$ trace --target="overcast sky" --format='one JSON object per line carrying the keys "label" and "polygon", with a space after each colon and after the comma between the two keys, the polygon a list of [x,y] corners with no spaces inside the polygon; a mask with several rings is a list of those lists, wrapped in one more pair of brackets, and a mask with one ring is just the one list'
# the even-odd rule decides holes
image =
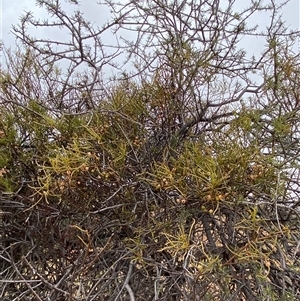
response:
{"label": "overcast sky", "polygon": [[[1,27],[0,38],[6,47],[14,47],[15,42],[15,38],[12,32],[11,33],[12,24],[18,24],[20,16],[26,11],[32,11],[35,17],[39,17],[41,19],[47,18],[46,12],[35,5],[35,0],[0,0],[1,14]],[[109,19],[109,11],[102,6],[97,5],[95,0],[81,0],[81,9],[85,14],[85,16],[95,24],[102,24]],[[299,21],[300,19],[299,4],[299,0],[291,0],[284,11],[284,18],[291,29],[300,29]],[[261,19],[256,21],[262,24],[266,23],[266,19],[263,15]],[[239,0],[243,3],[247,3],[247,0]],[[2,53],[0,58],[3,59]],[[282,2],[282,0],[278,0],[278,2]],[[246,43],[244,47],[248,47]],[[248,44],[252,43],[250,40]],[[300,50],[300,43],[298,47]]]}
{"label": "overcast sky", "polygon": [[[35,18],[44,19],[49,18],[45,10],[35,5],[36,0],[0,0],[2,10],[1,13],[2,14],[1,39],[3,39],[6,44],[10,46],[14,44],[15,38],[11,31],[12,25],[16,25],[19,23],[20,17],[25,12],[31,11]],[[96,0],[82,0],[78,2],[81,3],[80,8],[84,13],[87,19],[89,19],[96,23],[100,24],[109,19],[109,9],[102,6],[96,3]],[[70,7],[69,3],[66,5],[64,0],[61,0],[62,6],[67,11]],[[79,6],[73,6],[77,8]]]}

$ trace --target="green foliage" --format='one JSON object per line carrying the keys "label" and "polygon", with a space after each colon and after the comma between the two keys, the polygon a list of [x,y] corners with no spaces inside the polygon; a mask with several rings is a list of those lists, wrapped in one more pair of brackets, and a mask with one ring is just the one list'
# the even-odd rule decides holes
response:
{"label": "green foliage", "polygon": [[[245,52],[237,47],[242,34],[254,32],[245,26],[250,9],[243,12],[222,11],[218,6],[202,4],[200,11],[190,3],[179,6],[174,2],[173,8],[157,4],[131,1],[108,28],[140,23],[139,40],[136,45],[128,44],[127,53],[129,57],[137,55],[135,75],[123,75],[106,84],[98,68],[108,57],[103,50],[99,62],[91,58],[91,53],[80,44],[78,57],[76,47],[54,54],[49,43],[23,37],[23,42],[30,41],[24,52],[9,53],[8,71],[0,74],[0,263],[4,289],[0,291],[0,297],[16,300],[21,298],[44,300],[190,300],[216,301],[239,300],[296,300],[299,296],[299,184],[299,103],[299,59],[291,55],[281,37],[268,37],[267,47],[260,61],[263,69],[245,59]],[[65,16],[59,6],[40,0],[39,5],[46,7],[51,14],[58,16],[60,21],[50,26],[65,26],[77,42],[87,39],[80,34],[92,31],[79,13],[72,17]],[[56,62],[65,54],[64,59],[70,60],[69,74],[64,74]],[[263,87],[252,88],[251,71],[262,77]],[[89,68],[81,74],[74,71],[84,61]],[[95,40],[95,50],[101,45],[99,35],[90,34]],[[146,22],[152,16],[158,22],[155,26]],[[256,1],[252,9],[264,10]],[[173,28],[174,17],[181,26]],[[155,55],[148,54],[148,49],[155,48]],[[193,17],[199,29],[193,30]],[[128,17],[132,12],[144,15]],[[157,34],[157,28],[163,28],[161,36]],[[200,14],[186,13],[187,8]],[[274,27],[266,33],[278,32]],[[23,21],[31,19],[30,13]],[[186,31],[196,31],[190,36]],[[207,20],[205,14],[213,14]]]}
{"label": "green foliage", "polygon": [[[186,138],[174,156],[166,155],[159,161],[142,161],[146,147],[147,130],[143,124],[151,115],[151,111],[156,104],[141,101],[138,97],[146,91],[135,86],[131,96],[121,87],[115,90],[111,100],[91,114],[74,116],[64,115],[56,117],[36,102],[30,100],[26,108],[16,108],[15,117],[7,111],[2,120],[0,185],[6,191],[17,191],[22,186],[21,181],[28,181],[24,203],[32,214],[45,206],[55,207],[66,214],[82,214],[89,216],[91,212],[104,210],[116,223],[118,231],[125,231],[125,238],[119,238],[119,242],[128,253],[128,257],[140,267],[141,271],[149,275],[154,258],[169,255],[175,265],[183,265],[195,278],[208,285],[206,297],[213,296],[216,288],[223,290],[222,299],[230,296],[229,287],[235,280],[231,265],[238,265],[261,284],[261,294],[278,296],[269,282],[270,268],[279,264],[274,255],[282,247],[282,239],[290,239],[295,231],[287,225],[269,221],[270,208],[263,199],[278,197],[284,185],[283,178],[279,179],[276,157],[264,157],[257,139],[246,139],[248,133],[255,129],[260,121],[260,114],[255,111],[237,114],[228,127],[217,133],[215,139],[207,140]],[[74,243],[89,249],[97,244],[89,226],[80,221],[70,220],[67,227],[80,229]],[[275,134],[286,134],[283,117],[273,121]],[[206,226],[208,221],[219,225],[210,238]],[[149,92],[156,95],[162,93],[159,87],[148,85]],[[219,248],[226,252],[227,259],[222,259],[218,253]],[[214,277],[217,284],[209,289],[210,277]],[[232,231],[228,228],[233,218],[230,212],[235,215]],[[292,264],[289,258],[287,264]]]}
{"label": "green foliage", "polygon": [[290,124],[289,124],[287,119],[283,117],[277,117],[273,122],[274,130],[275,134],[281,136],[285,136],[289,134],[290,132]]}

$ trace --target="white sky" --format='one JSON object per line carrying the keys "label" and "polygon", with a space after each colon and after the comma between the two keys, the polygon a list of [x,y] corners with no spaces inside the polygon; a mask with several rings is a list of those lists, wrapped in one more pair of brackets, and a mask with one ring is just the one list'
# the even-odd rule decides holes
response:
{"label": "white sky", "polygon": [[[15,39],[13,34],[11,33],[12,25],[15,25],[19,23],[20,16],[25,12],[29,11],[33,12],[35,18],[45,19],[49,17],[48,16],[44,9],[39,8],[35,4],[36,0],[0,0],[1,16],[1,34],[0,38],[9,46],[13,45]],[[109,10],[104,10],[104,7],[96,4],[96,0],[81,0],[81,9],[85,14],[87,18],[99,24],[102,20],[105,21],[109,19]],[[64,0],[61,0],[62,4],[64,4]],[[68,9],[69,5],[64,6]]]}
{"label": "white sky", "polygon": [[[12,32],[11,33],[12,24],[18,24],[20,16],[26,11],[32,11],[35,17],[39,17],[41,19],[45,19],[48,17],[44,10],[35,5],[35,0],[0,0],[0,23],[0,38],[6,47],[14,47],[15,42],[15,38]],[[80,0],[81,8],[87,18],[99,26],[109,19],[109,11],[102,6],[97,5],[95,0]],[[284,18],[291,29],[300,29],[299,21],[300,22],[299,0],[290,0],[283,12]],[[259,45],[250,40],[245,42],[245,48],[250,47],[253,51],[260,46]],[[259,23],[263,25],[268,23],[268,18],[262,15],[261,20],[255,20]],[[48,37],[50,32],[49,29],[45,29],[46,31],[42,34]],[[115,37],[107,35],[103,38],[112,39]],[[0,65],[2,65],[3,56],[1,52],[0,61]],[[242,4],[248,1],[246,0],[240,0]],[[284,0],[276,0],[278,3]],[[298,48],[300,51],[300,41]]]}

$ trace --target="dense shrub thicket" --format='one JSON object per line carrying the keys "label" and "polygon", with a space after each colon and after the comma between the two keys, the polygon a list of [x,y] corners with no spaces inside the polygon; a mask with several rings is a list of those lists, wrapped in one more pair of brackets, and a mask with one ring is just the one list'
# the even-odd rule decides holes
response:
{"label": "dense shrub thicket", "polygon": [[[0,293],[2,300],[283,300],[300,300],[300,264],[298,160],[299,150],[299,58],[291,52],[294,34],[284,35],[283,25],[276,22],[275,6],[266,8],[273,12],[267,49],[259,60],[263,67],[254,61],[248,70],[245,57],[235,47],[239,37],[251,33],[246,27],[242,12],[235,20],[243,21],[231,30],[232,11],[223,9],[215,0],[211,6],[201,1],[193,1],[206,10],[205,15],[219,17],[219,34],[205,42],[212,48],[199,50],[185,31],[180,32],[183,43],[173,46],[170,32],[167,41],[173,48],[171,55],[162,40],[152,64],[146,53],[135,58],[140,68],[135,76],[124,74],[108,84],[94,76],[100,71],[94,68],[98,62],[74,47],[72,58],[65,52],[54,52],[51,43],[31,39],[24,29],[28,23],[37,25],[30,14],[23,18],[19,29],[14,28],[25,50],[8,53],[7,69],[1,70],[0,113]],[[174,1],[171,8],[165,2],[140,2],[121,6],[127,10],[119,24],[122,29],[126,28],[129,16],[145,26],[144,16],[156,17],[167,26],[170,15],[184,23],[185,18],[191,19],[200,9],[190,3],[185,7]],[[78,65],[81,58],[90,62],[91,70],[73,74],[72,65],[65,75],[56,63],[62,58]],[[68,27],[68,16],[54,1],[37,1],[62,22],[55,25]],[[100,37],[92,31],[91,24],[82,22],[83,16],[77,13],[74,18],[73,37],[84,33],[76,30],[76,24],[90,29],[96,43]],[[208,21],[189,29],[194,32],[210,30],[212,35],[216,29]],[[254,69],[263,78],[263,84],[253,88],[249,78]],[[234,40],[224,45],[226,52],[218,46],[229,40],[225,28]],[[260,11],[259,3],[243,13]],[[130,15],[130,5],[135,6],[137,15]],[[129,45],[127,49],[133,57],[135,53]],[[143,39],[137,41],[137,50],[142,44]],[[162,22],[157,28],[165,30]]]}

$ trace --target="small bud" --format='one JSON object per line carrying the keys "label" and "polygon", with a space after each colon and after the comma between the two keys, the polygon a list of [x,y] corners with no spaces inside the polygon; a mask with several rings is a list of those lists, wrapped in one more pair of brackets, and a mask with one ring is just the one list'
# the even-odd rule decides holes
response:
{"label": "small bud", "polygon": [[206,197],[207,201],[211,201],[212,200],[212,196],[211,195],[207,195]]}
{"label": "small bud", "polygon": [[186,204],[187,200],[183,198],[182,200],[181,198],[181,203],[184,204]]}

